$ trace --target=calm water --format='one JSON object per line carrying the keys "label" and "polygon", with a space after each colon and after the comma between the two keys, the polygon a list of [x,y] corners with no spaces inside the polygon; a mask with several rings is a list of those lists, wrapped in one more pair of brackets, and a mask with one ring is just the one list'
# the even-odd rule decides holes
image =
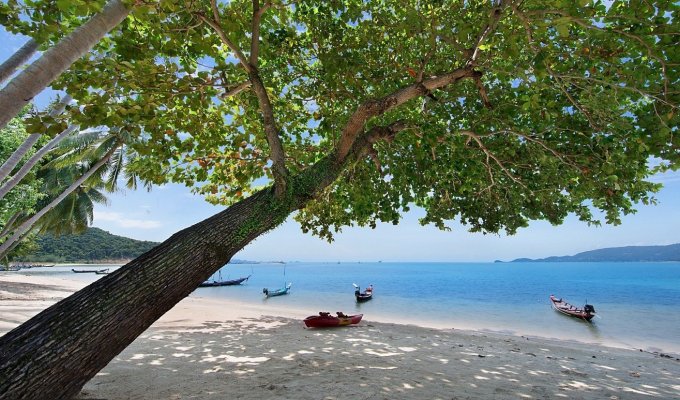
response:
{"label": "calm water", "polygon": [[[230,264],[221,270],[222,278],[232,279],[253,274],[242,286],[199,288],[193,296],[222,298],[271,305],[273,311],[283,306],[315,312],[320,311],[363,312],[366,320],[385,320],[448,328],[473,329],[599,343],[631,348],[680,353],[680,263],[341,263],[291,263],[287,264]],[[553,294],[581,307],[587,301],[595,306],[598,315],[591,324],[559,314],[550,308],[549,294]],[[352,282],[363,287],[374,284],[374,299],[360,305],[354,301]],[[97,278],[92,274],[73,274],[68,267],[37,269],[29,273],[69,274],[68,278],[92,280]],[[293,282],[291,293],[286,296],[263,299],[262,288],[276,289],[283,286],[284,282]]]}

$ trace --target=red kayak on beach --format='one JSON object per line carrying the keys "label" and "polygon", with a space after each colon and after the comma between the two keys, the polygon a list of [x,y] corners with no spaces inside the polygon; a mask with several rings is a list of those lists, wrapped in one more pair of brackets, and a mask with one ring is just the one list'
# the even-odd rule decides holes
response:
{"label": "red kayak on beach", "polygon": [[593,306],[589,304],[587,304],[582,308],[577,307],[570,304],[565,301],[561,298],[557,298],[553,295],[550,295],[551,302],[554,309],[559,312],[566,315],[582,319],[589,321],[595,316],[595,310]]}
{"label": "red kayak on beach", "polygon": [[314,328],[328,327],[345,326],[359,323],[363,316],[363,314],[351,315],[346,315],[341,312],[336,312],[337,316],[333,316],[328,312],[319,312],[320,315],[310,316],[304,319],[304,322],[307,327],[316,327]]}

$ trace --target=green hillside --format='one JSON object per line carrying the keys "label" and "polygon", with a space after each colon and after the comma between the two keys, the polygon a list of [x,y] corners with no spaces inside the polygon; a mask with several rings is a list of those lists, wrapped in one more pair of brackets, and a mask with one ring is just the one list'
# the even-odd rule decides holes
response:
{"label": "green hillside", "polygon": [[17,261],[60,263],[83,263],[116,262],[135,258],[159,244],[151,241],[141,241],[111,234],[98,228],[88,228],[85,233],[77,235],[66,235],[56,236],[49,234],[39,236],[37,240],[38,249],[35,253],[28,255]]}

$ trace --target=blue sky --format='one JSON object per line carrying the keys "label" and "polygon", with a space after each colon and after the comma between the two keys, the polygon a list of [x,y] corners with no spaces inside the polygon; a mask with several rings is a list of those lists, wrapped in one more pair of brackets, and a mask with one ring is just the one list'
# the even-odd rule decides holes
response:
{"label": "blue sky", "polygon": [[[555,227],[545,222],[535,222],[513,236],[472,234],[459,224],[451,223],[452,232],[443,232],[431,226],[421,227],[418,222],[423,210],[414,210],[406,215],[400,225],[380,224],[376,229],[364,228],[345,228],[332,244],[301,232],[297,223],[290,219],[280,227],[256,240],[239,253],[236,258],[256,260],[320,261],[479,261],[508,260],[521,257],[537,258],[553,255],[567,255],[597,248],[631,245],[671,244],[680,242],[680,176],[680,171],[656,177],[656,181],[664,183],[664,189],[656,196],[660,204],[656,206],[639,206],[638,213],[623,218],[623,224],[618,226],[589,227],[573,218],[568,218],[563,225]],[[95,207],[94,225],[115,234],[142,240],[163,241],[177,231],[200,221],[224,209],[210,205],[181,185],[172,184],[154,188],[150,193],[143,190],[116,193],[109,196],[110,205]],[[12,36],[0,27],[0,60],[4,61],[25,42],[26,38]],[[38,97],[38,104],[45,103],[50,95],[45,92]]]}

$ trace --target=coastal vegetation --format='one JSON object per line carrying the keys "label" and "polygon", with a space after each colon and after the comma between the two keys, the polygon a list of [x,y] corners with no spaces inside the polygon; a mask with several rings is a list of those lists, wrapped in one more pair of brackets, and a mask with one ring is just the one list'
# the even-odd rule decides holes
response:
{"label": "coastal vegetation", "polygon": [[49,233],[38,235],[35,240],[35,250],[21,257],[14,258],[18,262],[24,261],[52,263],[95,263],[128,261],[155,247],[159,243],[150,241],[142,241],[111,234],[99,228],[87,228],[82,234],[71,234],[57,235]]}
{"label": "coastal vegetation", "polygon": [[[661,186],[647,180],[653,174],[678,167],[678,65],[678,7],[675,2],[527,1],[405,1],[323,0],[292,3],[277,1],[126,1],[37,1],[0,4],[1,19],[9,31],[30,36],[39,43],[44,55],[0,90],[0,126],[4,126],[45,85],[64,91],[75,99],[57,117],[38,112],[24,120],[29,134],[51,130],[50,137],[72,126],[99,131],[108,141],[85,171],[100,171],[113,160],[127,173],[151,184],[184,183],[213,203],[229,206],[224,211],[181,231],[123,267],[46,310],[0,338],[0,399],[68,398],[77,394],[84,384],[155,321],[196,288],[243,247],[294,214],[304,230],[329,240],[345,225],[375,226],[379,221],[398,224],[401,213],[416,205],[426,211],[422,221],[447,230],[453,220],[476,232],[512,234],[536,218],[559,224],[571,213],[586,223],[617,223],[637,205],[654,203],[653,193]],[[122,169],[115,168],[106,175],[115,182]],[[117,147],[133,155],[115,157]],[[24,224],[8,240],[23,235]]]}

